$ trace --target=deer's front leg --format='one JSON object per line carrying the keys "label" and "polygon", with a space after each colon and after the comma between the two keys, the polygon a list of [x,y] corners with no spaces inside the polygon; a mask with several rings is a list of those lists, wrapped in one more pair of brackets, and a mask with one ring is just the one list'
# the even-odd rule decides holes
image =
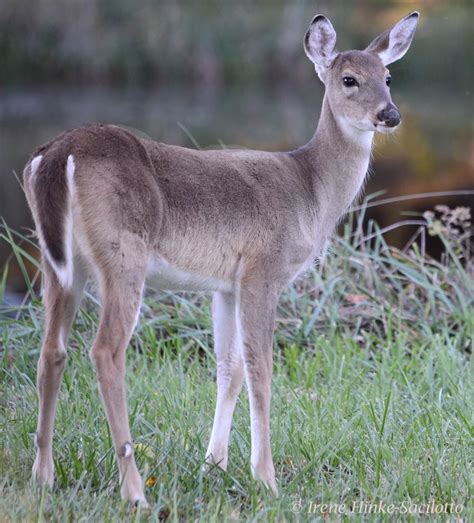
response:
{"label": "deer's front leg", "polygon": [[249,393],[251,426],[251,465],[254,478],[263,481],[276,495],[277,491],[270,442],[270,407],[272,364],[272,336],[277,302],[279,295],[279,289],[271,283],[254,283],[241,286],[237,309],[238,327],[242,340],[245,374]]}
{"label": "deer's front leg", "polygon": [[212,311],[213,317],[215,352],[217,363],[217,400],[212,432],[206,455],[206,462],[218,465],[225,470],[228,462],[228,446],[234,408],[243,382],[243,364],[241,347],[237,339],[236,316],[236,298],[234,293],[225,293],[215,292],[213,299]]}

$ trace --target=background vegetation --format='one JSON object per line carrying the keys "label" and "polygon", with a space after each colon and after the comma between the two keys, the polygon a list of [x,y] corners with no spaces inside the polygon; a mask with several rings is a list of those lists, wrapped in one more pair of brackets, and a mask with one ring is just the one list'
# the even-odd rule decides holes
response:
{"label": "background vegetation", "polygon": [[[465,211],[441,209],[426,215],[427,222],[419,228],[419,235],[438,234],[444,246],[442,261],[432,260],[414,243],[404,251],[388,247],[374,223],[367,232],[347,226],[344,236],[335,241],[332,254],[285,292],[277,314],[272,412],[273,449],[281,497],[275,498],[261,490],[251,479],[249,467],[250,439],[247,395],[244,390],[238,403],[232,435],[229,472],[201,469],[212,420],[215,392],[215,368],[207,297],[169,294],[147,297],[128,354],[129,409],[139,465],[147,482],[147,495],[152,504],[152,512],[138,515],[119,502],[117,474],[110,438],[88,354],[97,324],[97,300],[90,293],[76,320],[59,405],[54,441],[57,486],[54,492],[32,491],[29,481],[34,452],[33,437],[36,422],[35,371],[41,335],[42,310],[31,282],[27,282],[33,299],[0,318],[1,364],[1,426],[0,475],[3,481],[0,508],[1,519],[51,521],[199,520],[210,521],[314,521],[311,506],[320,503],[339,503],[351,507],[354,502],[424,504],[454,504],[462,512],[430,516],[429,521],[445,521],[452,516],[472,520],[473,392],[472,376],[474,269],[470,245],[469,216]],[[20,245],[29,242],[3,226],[2,237],[7,239],[20,261],[26,254]],[[393,517],[351,514],[351,520],[393,521]],[[426,515],[411,515],[398,520],[426,520]],[[360,214],[355,225],[363,223]]]}
{"label": "background vegetation", "polygon": [[[248,85],[250,81],[271,83],[275,80],[289,79],[310,80],[314,74],[301,55],[302,36],[312,12],[328,12],[337,23],[339,48],[362,48],[367,45],[369,36],[381,26],[388,27],[410,10],[419,9],[430,22],[429,33],[416,40],[416,52],[407,59],[424,71],[422,76],[403,75],[410,68],[401,66],[400,83],[415,82],[421,85],[433,83],[456,89],[471,82],[471,71],[465,59],[471,59],[472,27],[468,9],[470,2],[434,0],[415,2],[405,1],[323,2],[279,0],[255,3],[248,0],[233,2],[210,0],[203,2],[168,0],[53,0],[24,0],[19,2],[5,2],[0,14],[0,55],[4,84],[68,83],[73,84],[100,81],[109,83],[138,85],[185,81],[203,85],[235,83]],[[446,63],[455,74],[441,74],[439,63]],[[430,35],[436,35],[437,46],[434,52]],[[465,53],[457,52],[464,47]]]}

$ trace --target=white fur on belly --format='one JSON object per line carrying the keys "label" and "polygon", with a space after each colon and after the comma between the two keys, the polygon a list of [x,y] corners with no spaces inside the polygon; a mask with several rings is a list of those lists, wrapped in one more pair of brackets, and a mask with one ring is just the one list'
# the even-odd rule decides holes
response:
{"label": "white fur on belly", "polygon": [[163,290],[169,290],[176,291],[180,290],[197,291],[231,291],[233,287],[231,282],[227,282],[216,278],[208,277],[204,277],[193,273],[187,272],[173,266],[163,258],[158,256],[153,258],[148,265],[147,278],[147,285]]}

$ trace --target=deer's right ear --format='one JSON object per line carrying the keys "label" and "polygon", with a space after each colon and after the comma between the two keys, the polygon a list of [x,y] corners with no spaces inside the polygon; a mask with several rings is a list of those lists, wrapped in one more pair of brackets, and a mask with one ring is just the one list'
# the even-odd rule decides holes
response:
{"label": "deer's right ear", "polygon": [[330,21],[322,15],[316,15],[312,21],[304,39],[304,46],[305,52],[309,59],[314,63],[316,71],[322,80],[325,73],[332,63],[337,54],[335,49],[336,39],[336,33]]}

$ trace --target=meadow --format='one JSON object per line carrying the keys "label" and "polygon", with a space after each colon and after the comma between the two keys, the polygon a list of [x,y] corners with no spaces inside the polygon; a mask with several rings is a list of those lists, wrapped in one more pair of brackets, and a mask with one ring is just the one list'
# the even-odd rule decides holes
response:
{"label": "meadow", "polygon": [[[342,233],[335,237],[323,264],[317,264],[285,291],[279,305],[275,330],[272,411],[272,445],[280,493],[276,498],[252,480],[249,466],[250,434],[247,393],[243,389],[234,416],[228,472],[202,467],[215,405],[215,371],[208,295],[151,293],[145,299],[140,320],[127,353],[129,409],[138,465],[145,479],[150,511],[136,511],[120,501],[117,468],[92,366],[88,354],[97,325],[97,297],[91,288],[77,317],[69,345],[69,355],[59,399],[54,439],[56,482],[53,492],[30,485],[37,411],[35,381],[43,313],[37,288],[24,271],[29,293],[23,304],[0,312],[1,381],[0,521],[420,521],[470,521],[473,516],[473,387],[472,372],[474,275],[469,218],[464,211],[441,209],[417,218],[418,232],[404,249],[389,247],[375,222],[362,229],[364,209],[352,213]],[[34,239],[15,233],[3,223],[0,234],[20,266],[35,262],[23,247]],[[425,239],[436,235],[443,254],[436,260],[425,252]],[[0,280],[0,301],[5,288],[7,267]]]}

